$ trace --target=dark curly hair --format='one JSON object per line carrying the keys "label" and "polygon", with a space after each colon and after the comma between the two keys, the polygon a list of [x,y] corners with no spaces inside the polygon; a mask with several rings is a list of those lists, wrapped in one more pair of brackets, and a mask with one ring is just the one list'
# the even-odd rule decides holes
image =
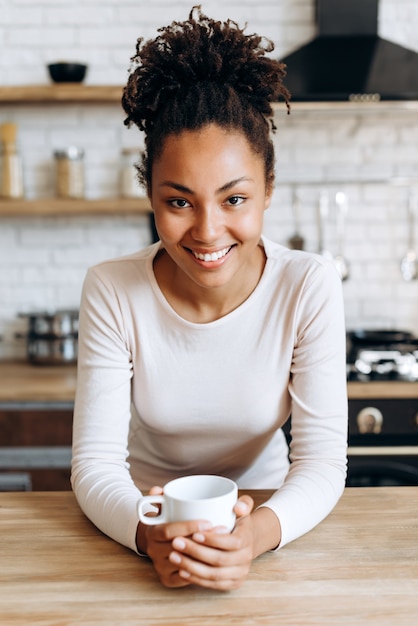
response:
{"label": "dark curly hair", "polygon": [[256,34],[248,35],[233,21],[220,22],[209,18],[202,13],[200,6],[193,6],[187,21],[175,22],[158,30],[159,36],[144,43],[142,38],[137,40],[136,53],[132,58],[132,70],[122,95],[122,105],[127,116],[123,123],[128,126],[133,123],[145,133],[145,152],[138,167],[139,180],[149,191],[151,187],[152,163],[160,156],[166,137],[187,130],[197,130],[210,123],[243,132],[255,152],[264,158],[267,185],[272,185],[274,178],[274,150],[270,135],[270,129],[275,130],[271,103],[283,97],[289,113],[290,94],[281,81],[286,74],[284,64],[264,55],[274,50],[274,44]]}

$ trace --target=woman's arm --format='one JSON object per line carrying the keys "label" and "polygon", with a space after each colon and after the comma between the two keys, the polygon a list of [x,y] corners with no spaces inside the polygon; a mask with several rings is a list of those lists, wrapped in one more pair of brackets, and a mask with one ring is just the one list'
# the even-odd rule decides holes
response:
{"label": "woman's arm", "polygon": [[127,448],[130,416],[130,390],[132,370],[124,326],[117,298],[111,286],[102,281],[93,270],[89,270],[84,284],[80,308],[79,329],[79,354],[73,430],[72,486],[80,506],[89,519],[102,531],[120,543],[136,551],[135,537],[138,520],[137,505],[140,493],[131,478],[127,461],[128,452]]}
{"label": "woman's arm", "polygon": [[292,398],[291,417],[290,469],[284,484],[264,505],[272,509],[280,520],[282,530],[281,547],[312,529],[329,514],[342,494],[345,484],[347,461],[347,442],[348,410],[346,372],[346,341],[342,287],[340,278],[331,263],[322,261],[317,270],[307,277],[299,302],[296,319],[296,338],[289,387],[289,392]]}

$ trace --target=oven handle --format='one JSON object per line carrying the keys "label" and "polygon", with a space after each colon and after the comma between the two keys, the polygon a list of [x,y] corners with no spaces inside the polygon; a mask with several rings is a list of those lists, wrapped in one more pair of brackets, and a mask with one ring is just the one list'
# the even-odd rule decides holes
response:
{"label": "oven handle", "polygon": [[348,456],[418,456],[418,446],[348,446]]}

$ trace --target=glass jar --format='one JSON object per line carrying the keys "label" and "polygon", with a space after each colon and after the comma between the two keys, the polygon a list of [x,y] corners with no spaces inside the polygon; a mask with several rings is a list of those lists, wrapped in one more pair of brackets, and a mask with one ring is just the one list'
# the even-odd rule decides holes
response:
{"label": "glass jar", "polygon": [[16,124],[9,122],[0,125],[0,196],[3,198],[23,198],[24,194],[22,161],[17,144],[17,128]]}
{"label": "glass jar", "polygon": [[136,148],[126,148],[121,151],[120,183],[120,189],[119,189],[121,197],[129,198],[136,197],[144,197],[145,195],[144,189],[138,180],[138,174],[136,164],[139,159],[139,150]]}
{"label": "glass jar", "polygon": [[8,198],[19,199],[24,197],[23,174],[22,161],[18,152],[8,146],[4,146],[0,152],[0,196],[3,198]]}
{"label": "glass jar", "polygon": [[84,187],[84,150],[75,146],[71,146],[65,149],[55,151],[54,155],[56,163],[56,196],[63,198],[83,198],[85,190]]}

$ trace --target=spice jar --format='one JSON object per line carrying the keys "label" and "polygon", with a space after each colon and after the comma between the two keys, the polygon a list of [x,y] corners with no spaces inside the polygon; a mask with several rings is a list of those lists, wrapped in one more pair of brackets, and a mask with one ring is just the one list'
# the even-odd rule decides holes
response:
{"label": "spice jar", "polygon": [[53,153],[56,161],[56,193],[58,197],[67,198],[84,198],[84,151],[77,147],[71,146],[63,150],[58,150]]}
{"label": "spice jar", "polygon": [[129,198],[130,197],[144,197],[145,193],[141,185],[138,180],[136,165],[139,155],[138,149],[134,148],[124,148],[121,153],[120,184],[120,193],[121,197]]}
{"label": "spice jar", "polygon": [[16,125],[12,123],[3,123],[0,128],[0,139],[1,143],[0,158],[0,196],[4,198],[16,199],[24,197],[22,162],[18,149],[16,141],[17,129]]}

